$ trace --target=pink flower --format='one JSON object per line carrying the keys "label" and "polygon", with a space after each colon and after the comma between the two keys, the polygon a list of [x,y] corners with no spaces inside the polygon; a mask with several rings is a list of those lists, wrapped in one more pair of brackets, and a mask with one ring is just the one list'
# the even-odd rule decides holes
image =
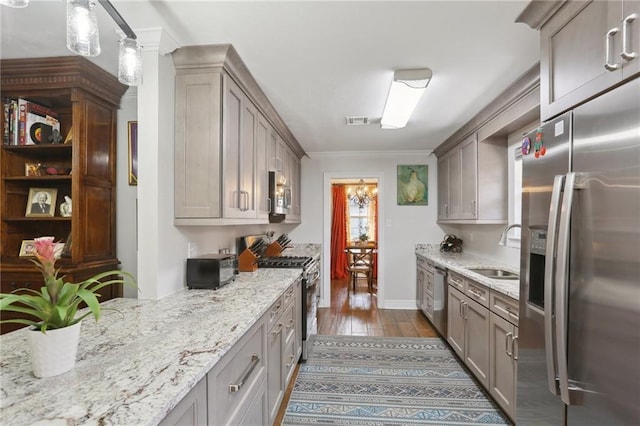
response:
{"label": "pink flower", "polygon": [[54,237],[41,237],[34,240],[35,254],[44,278],[47,289],[51,298],[54,303],[57,301],[58,294],[63,283],[57,279],[55,268],[55,248]]}

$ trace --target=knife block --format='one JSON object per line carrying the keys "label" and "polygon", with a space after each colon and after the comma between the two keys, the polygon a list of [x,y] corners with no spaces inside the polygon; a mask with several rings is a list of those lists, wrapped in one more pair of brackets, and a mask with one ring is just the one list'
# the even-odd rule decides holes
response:
{"label": "knife block", "polygon": [[258,268],[257,262],[258,258],[257,255],[247,248],[239,255],[238,260],[238,272],[255,272]]}
{"label": "knife block", "polygon": [[269,257],[280,256],[285,247],[282,246],[276,241],[270,244],[265,250],[265,256]]}

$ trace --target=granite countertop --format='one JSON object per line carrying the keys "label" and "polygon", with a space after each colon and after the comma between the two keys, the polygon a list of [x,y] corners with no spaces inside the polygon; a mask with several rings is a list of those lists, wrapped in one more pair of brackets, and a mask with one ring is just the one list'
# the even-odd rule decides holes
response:
{"label": "granite countertop", "polygon": [[317,261],[319,261],[322,250],[322,244],[299,244],[292,244],[288,246],[283,250],[282,255],[287,256],[308,256],[312,257]]}
{"label": "granite countertop", "polygon": [[250,273],[240,273],[235,282],[217,290],[185,290],[159,300],[114,299],[103,303],[103,315],[98,323],[89,318],[83,319],[76,365],[73,370],[56,377],[37,379],[32,374],[26,339],[27,329],[22,329],[0,336],[0,422],[4,425],[48,424],[82,425],[86,424],[123,425],[156,425],[187,394],[268,309],[300,274],[300,269],[260,269]]}
{"label": "granite countertop", "polygon": [[432,261],[436,264],[446,268],[486,286],[491,289],[517,300],[519,300],[519,280],[507,280],[491,279],[467,269],[469,268],[492,268],[497,267],[515,273],[519,273],[519,269],[496,261],[471,254],[465,253],[441,253],[438,244],[417,244],[415,252],[416,254]]}

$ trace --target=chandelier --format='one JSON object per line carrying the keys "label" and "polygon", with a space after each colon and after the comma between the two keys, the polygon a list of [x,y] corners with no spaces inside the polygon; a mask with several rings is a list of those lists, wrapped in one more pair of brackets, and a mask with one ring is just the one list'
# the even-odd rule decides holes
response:
{"label": "chandelier", "polygon": [[348,194],[349,198],[352,203],[360,208],[367,206],[375,195],[377,191],[375,187],[370,195],[366,184],[364,180],[360,179],[358,185],[355,189],[355,193],[352,193],[352,188],[348,188]]}

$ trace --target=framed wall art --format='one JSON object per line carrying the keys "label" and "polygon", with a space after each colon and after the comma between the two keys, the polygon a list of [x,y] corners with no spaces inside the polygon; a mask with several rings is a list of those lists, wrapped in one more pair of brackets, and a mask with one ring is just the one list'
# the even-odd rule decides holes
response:
{"label": "framed wall art", "polygon": [[56,200],[57,196],[57,189],[53,188],[30,188],[27,201],[25,217],[53,217],[55,213]]}
{"label": "framed wall art", "polygon": [[424,206],[428,205],[428,165],[397,165],[397,205],[417,205]]}
{"label": "framed wall art", "polygon": [[129,185],[137,185],[138,161],[138,121],[128,121],[128,159],[129,157],[128,166],[128,181]]}

